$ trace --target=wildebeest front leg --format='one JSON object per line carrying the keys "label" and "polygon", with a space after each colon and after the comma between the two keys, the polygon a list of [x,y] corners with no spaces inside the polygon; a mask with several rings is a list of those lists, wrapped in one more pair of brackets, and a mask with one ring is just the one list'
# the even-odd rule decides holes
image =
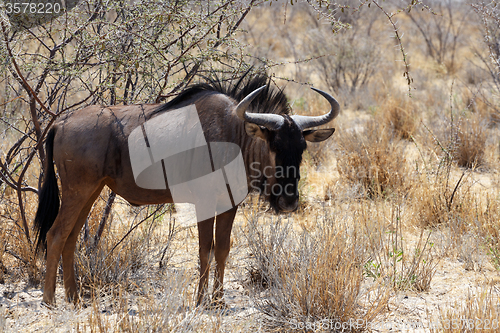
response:
{"label": "wildebeest front leg", "polygon": [[219,306],[224,306],[223,296],[224,294],[223,289],[223,285],[225,265],[230,249],[230,238],[233,222],[238,208],[236,207],[226,212],[216,216],[215,252],[216,268],[214,279],[213,300],[214,305]]}
{"label": "wildebeest front leg", "polygon": [[210,271],[210,264],[214,247],[213,229],[214,221],[214,217],[203,221],[198,222],[199,246],[200,270],[200,277],[198,291],[197,301],[197,305],[199,305],[203,302],[205,297],[208,284],[208,279]]}

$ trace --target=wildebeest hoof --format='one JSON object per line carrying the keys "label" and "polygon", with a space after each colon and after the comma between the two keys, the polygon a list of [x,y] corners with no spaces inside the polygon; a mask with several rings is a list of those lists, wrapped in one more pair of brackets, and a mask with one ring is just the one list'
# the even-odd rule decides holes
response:
{"label": "wildebeest hoof", "polygon": [[55,302],[51,303],[45,302],[47,301],[42,301],[41,304],[41,306],[47,308],[51,310],[54,310],[55,308]]}
{"label": "wildebeest hoof", "polygon": [[228,310],[229,308],[229,307],[223,299],[213,299],[209,306],[210,309],[219,310]]}

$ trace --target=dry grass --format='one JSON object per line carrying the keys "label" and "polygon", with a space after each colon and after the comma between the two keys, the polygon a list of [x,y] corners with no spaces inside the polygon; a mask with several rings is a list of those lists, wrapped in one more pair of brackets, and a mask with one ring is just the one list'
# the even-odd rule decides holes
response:
{"label": "dry grass", "polygon": [[[20,210],[17,204],[17,193],[10,188],[5,186],[2,190],[2,196],[0,200],[3,203],[0,216],[0,236],[3,240],[2,244],[2,254],[3,278],[8,277],[8,281],[20,279],[27,280],[28,284],[35,287],[39,285],[42,279],[43,273],[41,260],[40,256],[35,255],[34,244],[28,242],[24,229],[22,226]],[[34,211],[37,206],[37,198],[32,194],[26,195],[25,208],[28,218],[34,215]],[[29,234],[33,239],[33,233]]]}
{"label": "dry grass", "polygon": [[456,333],[454,332],[498,332],[500,325],[500,301],[498,288],[485,286],[482,290],[477,291],[477,294],[472,294],[470,291],[466,299],[465,304],[456,304],[457,311],[449,308],[445,309],[441,309],[441,315],[439,320],[433,323],[436,327],[431,331],[436,332]]}
{"label": "dry grass", "polygon": [[362,190],[361,195],[372,198],[377,197],[385,197],[395,194],[404,194],[410,189],[408,179],[411,174],[405,162],[404,146],[395,137],[392,129],[379,123],[374,120],[370,120],[364,126],[363,131],[359,133],[353,130],[348,133],[344,133],[338,140],[339,152],[337,159],[338,170],[341,177],[347,186],[356,186],[360,183]]}
{"label": "dry grass", "polygon": [[[218,332],[229,326],[223,320],[224,312],[207,312],[202,308],[196,308],[190,291],[190,284],[194,282],[189,273],[185,271],[159,273],[147,283],[142,283],[139,287],[140,293],[130,293],[120,288],[116,296],[103,294],[92,299],[91,308],[87,313],[88,320],[81,324],[82,331],[117,332]],[[231,323],[233,329],[250,330],[248,321],[237,324]],[[159,288],[162,292],[158,293]]]}
{"label": "dry grass", "polygon": [[466,231],[464,227],[464,220],[469,220],[474,213],[474,197],[473,193],[469,191],[472,184],[471,175],[466,169],[460,173],[452,169],[450,162],[443,161],[434,175],[429,174],[425,172],[419,175],[418,179],[415,183],[411,195],[414,199],[413,206],[417,224],[422,227],[434,227],[442,224],[449,226],[456,225],[456,231],[462,233]]}
{"label": "dry grass", "polygon": [[[259,309],[266,315],[268,327],[278,331],[289,331],[298,323],[312,323],[324,320],[339,324],[359,319],[369,322],[381,315],[385,310],[389,294],[378,289],[372,290],[363,290],[364,272],[363,267],[368,255],[363,239],[363,234],[350,227],[346,213],[337,215],[338,211],[316,216],[316,227],[310,230],[294,228],[292,221],[279,218],[275,219],[251,215],[248,225],[247,238],[252,255],[250,279],[257,295],[265,288],[265,300],[259,303]],[[362,303],[369,293],[373,293],[371,303]]]}
{"label": "dry grass", "polygon": [[468,119],[462,119],[457,127],[456,138],[456,144],[453,150],[453,156],[459,167],[474,168],[486,165],[485,155],[487,134],[487,127],[483,121],[478,117],[472,117]]}
{"label": "dry grass", "polygon": [[[418,237],[412,242],[408,241],[408,232],[403,233],[403,227],[406,223],[403,219],[402,205],[394,205],[389,209],[390,217],[385,216],[387,209],[381,209],[384,205],[380,203],[371,209],[361,208],[359,218],[364,225],[370,251],[370,256],[364,265],[365,275],[375,281],[383,282],[386,286],[390,286],[395,290],[405,290],[428,291],[439,260],[433,244],[430,240],[430,232],[421,229]],[[390,223],[383,223],[389,219]]]}
{"label": "dry grass", "polygon": [[486,205],[485,209],[481,213],[481,221],[479,233],[487,247],[489,252],[491,256],[491,260],[494,266],[500,271],[500,203],[497,197],[488,196],[486,199]]}
{"label": "dry grass", "polygon": [[414,102],[407,97],[403,99],[397,99],[393,97],[388,99],[381,107],[381,114],[382,122],[388,125],[393,131],[396,138],[411,140],[417,132],[420,119]]}
{"label": "dry grass", "polygon": [[[112,292],[124,287],[127,291],[143,284],[161,271],[168,263],[172,249],[169,247],[178,230],[175,226],[175,222],[171,218],[171,205],[163,205],[161,206],[152,206],[135,209],[135,218],[128,222],[122,220],[108,221],[107,229],[97,247],[93,244],[92,237],[89,241],[81,240],[78,244],[76,252],[76,267],[82,289],[87,296],[96,290],[102,290],[109,287]],[[102,211],[107,201],[100,199],[94,206],[93,212],[89,217],[100,216],[94,211]]]}

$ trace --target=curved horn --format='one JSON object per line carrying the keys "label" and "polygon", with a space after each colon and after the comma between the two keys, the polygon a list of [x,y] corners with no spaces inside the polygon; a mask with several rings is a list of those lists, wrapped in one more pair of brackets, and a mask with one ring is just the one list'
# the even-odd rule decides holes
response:
{"label": "curved horn", "polygon": [[259,125],[267,128],[271,130],[276,130],[281,127],[284,122],[284,117],[274,114],[247,113],[246,111],[250,105],[252,101],[266,86],[265,85],[255,90],[244,98],[235,108],[235,112],[239,118],[245,121]]}
{"label": "curved horn", "polygon": [[305,116],[295,115],[291,117],[295,122],[299,128],[303,130],[325,124],[331,121],[336,117],[337,117],[340,111],[340,105],[334,97],[327,93],[321,90],[312,87],[311,89],[319,93],[329,101],[331,108],[330,112],[324,115],[320,116]]}

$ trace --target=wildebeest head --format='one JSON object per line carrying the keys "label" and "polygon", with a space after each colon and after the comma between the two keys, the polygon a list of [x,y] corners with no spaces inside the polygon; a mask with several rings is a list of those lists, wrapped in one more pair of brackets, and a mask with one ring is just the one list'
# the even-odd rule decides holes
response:
{"label": "wildebeest head", "polygon": [[299,200],[298,183],[300,179],[300,165],[303,153],[307,146],[306,141],[319,142],[327,139],[334,133],[334,129],[309,129],[327,123],[334,119],[339,113],[340,107],[337,101],[330,94],[314,88],[312,89],[324,96],[329,102],[331,106],[330,112],[322,116],[317,117],[267,113],[252,113],[246,112],[252,101],[267,86],[263,86],[253,91],[238,104],[235,111],[239,118],[245,121],[245,130],[248,135],[266,142],[271,154],[272,165],[269,170],[263,170],[266,180],[263,190],[265,196],[269,198],[271,206],[278,211],[290,212],[297,209]]}

